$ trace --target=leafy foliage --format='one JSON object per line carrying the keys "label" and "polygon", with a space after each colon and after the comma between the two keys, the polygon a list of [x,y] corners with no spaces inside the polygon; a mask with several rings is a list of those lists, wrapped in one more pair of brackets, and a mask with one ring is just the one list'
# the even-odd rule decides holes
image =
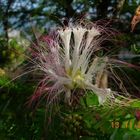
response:
{"label": "leafy foliage", "polygon": [[24,54],[25,48],[21,46],[21,45],[17,39],[13,38],[8,41],[8,44],[7,41],[3,38],[1,38],[0,41],[0,62],[1,60],[0,65],[1,67],[5,67],[12,66],[11,70],[12,69],[14,69],[15,68],[24,61],[25,57],[24,59]]}
{"label": "leafy foliage", "polygon": [[45,112],[46,112],[42,107],[38,109],[34,112],[29,110],[25,104],[29,95],[33,92],[34,86],[29,83],[13,82],[8,83],[9,79],[3,76],[0,80],[0,85],[5,85],[1,91],[0,98],[1,102],[0,109],[1,110],[0,115],[0,138],[4,140],[12,139],[17,140],[23,140],[30,139],[37,140],[41,138],[45,139],[49,138],[51,140],[55,139],[59,140],[66,139],[70,140],[73,139],[78,140],[76,139],[88,140],[92,139],[99,140],[102,138],[104,140],[115,140],[120,139],[124,140],[128,139],[136,139],[136,140],[140,138],[139,132],[140,128],[140,123],[135,117],[135,111],[140,108],[140,104],[139,100],[135,100],[131,105],[131,107],[125,107],[123,108],[118,106],[111,108],[107,106],[102,106],[98,104],[98,99],[94,93],[90,93],[83,99],[81,99],[81,105],[77,108],[64,107],[62,103],[62,105],[59,112],[53,117],[48,116]]}

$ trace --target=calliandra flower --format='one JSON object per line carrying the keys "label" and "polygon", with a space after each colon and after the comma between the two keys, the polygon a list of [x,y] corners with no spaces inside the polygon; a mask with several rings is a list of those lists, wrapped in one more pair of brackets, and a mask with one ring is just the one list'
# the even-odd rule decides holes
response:
{"label": "calliandra flower", "polygon": [[135,112],[135,116],[138,121],[140,120],[140,110],[136,110]]}
{"label": "calliandra flower", "polygon": [[[31,61],[35,64],[35,68],[39,70],[43,73],[43,77],[40,81],[34,94],[31,99],[31,101],[35,101],[44,98],[47,100],[47,104],[48,106],[53,103],[57,102],[64,99],[64,101],[70,105],[72,104],[74,98],[78,98],[78,96],[86,94],[86,90],[92,91],[98,96],[99,104],[103,104],[107,99],[111,100],[115,98],[114,96],[115,92],[111,91],[111,89],[107,88],[99,88],[96,84],[96,77],[99,72],[104,70],[110,65],[109,58],[105,56],[100,57],[95,54],[97,50],[101,49],[101,42],[107,38],[103,30],[93,25],[89,27],[78,25],[72,25],[67,27],[58,29],[53,36],[51,35],[43,36],[38,42],[38,43],[33,45],[32,50],[31,50],[34,57],[35,58]],[[102,33],[104,34],[102,37]]]}

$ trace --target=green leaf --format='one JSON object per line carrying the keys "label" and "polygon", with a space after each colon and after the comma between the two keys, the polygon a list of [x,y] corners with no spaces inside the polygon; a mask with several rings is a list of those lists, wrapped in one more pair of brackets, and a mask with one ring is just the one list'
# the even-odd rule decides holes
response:
{"label": "green leaf", "polygon": [[88,106],[92,106],[97,105],[99,104],[98,99],[98,97],[93,93],[88,93],[86,97],[86,101]]}
{"label": "green leaf", "polygon": [[140,108],[140,101],[139,100],[135,100],[131,103],[131,107]]}

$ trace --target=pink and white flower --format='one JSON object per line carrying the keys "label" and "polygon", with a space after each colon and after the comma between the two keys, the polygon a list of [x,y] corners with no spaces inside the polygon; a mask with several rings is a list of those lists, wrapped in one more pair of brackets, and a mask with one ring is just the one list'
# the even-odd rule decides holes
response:
{"label": "pink and white flower", "polygon": [[72,103],[73,97],[76,97],[78,94],[76,89],[79,89],[83,91],[82,95],[86,93],[86,89],[92,91],[98,96],[99,103],[102,104],[109,98],[111,99],[114,98],[114,92],[109,89],[105,89],[99,88],[96,84],[96,77],[98,72],[103,70],[107,68],[109,64],[108,57],[104,56],[102,57],[98,57],[95,52],[101,48],[101,41],[106,39],[104,34],[104,39],[102,36],[103,30],[99,29],[95,26],[89,27],[78,25],[71,25],[71,26],[59,29],[54,36],[46,36],[42,37],[38,44],[31,48],[34,55],[34,60],[35,68],[39,70],[43,73],[43,78],[39,83],[35,92],[31,100],[33,101],[45,97],[49,106],[52,103],[56,102],[60,99],[64,99],[69,105]]}

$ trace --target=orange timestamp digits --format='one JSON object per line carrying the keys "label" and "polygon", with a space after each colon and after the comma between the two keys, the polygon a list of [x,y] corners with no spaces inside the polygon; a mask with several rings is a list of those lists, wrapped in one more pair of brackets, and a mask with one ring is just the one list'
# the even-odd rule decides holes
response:
{"label": "orange timestamp digits", "polygon": [[[123,122],[123,125],[122,125],[122,123],[118,121],[113,121],[111,122],[111,126],[112,128],[129,128],[129,129],[135,128],[135,129],[140,129],[140,121],[133,122],[132,120],[126,121],[126,122]],[[123,127],[122,127],[123,126]]]}
{"label": "orange timestamp digits", "polygon": [[118,121],[112,121],[111,124],[112,128],[120,128],[120,122]]}

